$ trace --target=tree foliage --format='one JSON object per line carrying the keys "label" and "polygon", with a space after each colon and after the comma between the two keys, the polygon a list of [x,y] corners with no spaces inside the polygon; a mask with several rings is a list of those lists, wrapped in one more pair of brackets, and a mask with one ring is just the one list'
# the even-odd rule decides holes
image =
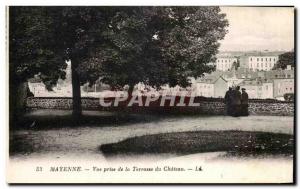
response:
{"label": "tree foliage", "polygon": [[278,62],[275,64],[274,68],[276,69],[280,68],[282,69],[286,69],[287,67],[287,65],[291,65],[293,68],[295,65],[295,59],[294,55],[295,56],[293,51],[291,52],[287,52],[280,55],[279,56]]}
{"label": "tree foliage", "polygon": [[295,96],[294,98],[294,93],[285,93],[284,96],[285,101],[294,101],[294,100]]}
{"label": "tree foliage", "polygon": [[10,60],[14,77],[23,80],[40,72],[42,79],[53,84],[60,77],[64,75],[61,69],[65,67],[64,60],[71,60],[73,65],[78,63],[81,84],[87,82],[94,83],[100,76],[103,82],[115,87],[122,87],[127,84],[133,85],[139,82],[143,82],[148,85],[158,87],[163,84],[188,86],[188,76],[199,77],[205,72],[211,72],[214,68],[207,63],[213,62],[219,46],[218,41],[224,38],[228,24],[224,14],[220,13],[220,7],[12,7],[10,11]]}
{"label": "tree foliage", "polygon": [[65,74],[63,70],[66,66],[65,61],[71,61],[72,73],[73,101],[73,110],[77,112],[75,116],[80,115],[81,109],[81,102],[80,85],[88,82],[92,84],[101,77],[101,82],[109,85],[113,88],[121,88],[128,84],[131,88],[136,84],[142,82],[147,85],[158,88],[162,85],[167,84],[171,86],[179,85],[184,87],[189,85],[189,77],[198,77],[215,69],[207,63],[215,62],[214,55],[218,52],[219,40],[224,39],[228,23],[224,14],[220,14],[220,7],[10,7],[9,36],[9,59],[11,82],[20,84],[38,73],[49,89],[56,84],[58,78],[64,78]]}
{"label": "tree foliage", "polygon": [[218,41],[224,38],[226,31],[227,21],[224,14],[220,14],[220,7],[123,7],[118,9],[112,17],[108,26],[102,34],[106,42],[97,48],[91,49],[92,56],[84,61],[80,68],[82,81],[88,81],[92,83],[100,77],[102,82],[117,88],[121,88],[127,84],[132,86],[140,82],[154,87],[158,87],[164,84],[168,84],[171,86],[179,85],[184,87],[189,85],[188,77],[199,77],[205,72],[213,71],[214,67],[207,64],[214,61],[214,56],[217,52],[219,45]]}
{"label": "tree foliage", "polygon": [[54,85],[58,78],[64,78],[65,74],[63,70],[66,66],[62,54],[61,48],[57,44],[56,32],[53,26],[53,19],[49,15],[49,9],[44,7],[13,7],[9,9],[9,63],[10,85],[16,86],[22,82],[26,82],[28,78],[32,78],[35,74],[39,74],[44,83],[48,85]]}

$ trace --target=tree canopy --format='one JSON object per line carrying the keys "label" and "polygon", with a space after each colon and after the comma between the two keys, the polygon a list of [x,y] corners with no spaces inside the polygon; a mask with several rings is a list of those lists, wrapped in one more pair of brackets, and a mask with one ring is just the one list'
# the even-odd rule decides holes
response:
{"label": "tree canopy", "polygon": [[9,12],[10,16],[9,31],[9,60],[11,80],[15,83],[20,83],[38,74],[49,89],[56,84],[58,78],[64,78],[65,74],[63,70],[66,66],[65,61],[71,61],[73,97],[73,110],[78,112],[76,116],[81,112],[81,102],[80,85],[88,82],[92,84],[100,78],[102,83],[108,84],[113,88],[121,88],[128,84],[131,88],[136,84],[142,82],[147,85],[158,88],[162,85],[167,84],[171,86],[179,85],[185,87],[189,85],[189,77],[198,77],[205,73],[211,72],[215,68],[208,63],[215,61],[214,55],[218,52],[219,40],[224,38],[228,24],[224,14],[220,13],[220,7],[86,7],[10,7]]}
{"label": "tree canopy", "polygon": [[55,84],[58,78],[64,78],[65,74],[63,70],[67,66],[64,61],[62,51],[57,45],[57,40],[56,36],[57,32],[53,26],[53,19],[49,15],[49,9],[45,7],[14,7],[9,9],[9,63],[10,85],[17,85],[23,82],[26,82],[28,78],[32,78],[35,74],[39,74],[44,83],[48,86]]}
{"label": "tree canopy", "polygon": [[290,52],[287,52],[280,55],[279,56],[278,62],[275,64],[274,69],[280,68],[282,69],[286,69],[287,67],[287,65],[291,65],[293,67],[295,66],[295,62],[294,51]]}
{"label": "tree canopy", "polygon": [[220,7],[12,7],[10,11],[10,61],[15,77],[23,80],[37,73],[41,73],[43,81],[52,83],[65,74],[61,71],[65,66],[64,60],[71,60],[73,64],[78,64],[81,84],[87,82],[94,83],[100,76],[104,83],[117,87],[122,87],[127,84],[132,85],[142,82],[148,85],[157,87],[164,84],[188,86],[188,76],[199,77],[205,72],[210,72],[214,68],[207,63],[214,61],[214,56],[217,52],[219,45],[218,41],[224,38],[228,23],[224,14],[220,14]]}
{"label": "tree canopy", "polygon": [[226,26],[229,24],[225,18],[225,14],[220,14],[220,7],[126,7],[118,9],[112,17],[108,26],[102,34],[106,40],[102,45],[97,48],[91,49],[91,56],[82,63],[80,68],[82,81],[88,81],[92,83],[100,77],[102,82],[117,88],[121,88],[127,84],[132,86],[140,82],[154,87],[158,87],[164,84],[168,84],[171,86],[179,85],[184,87],[189,85],[188,77],[198,77],[205,73],[211,72],[215,68],[207,63],[215,61],[214,56],[217,53],[219,45],[219,40],[223,39],[226,33]]}

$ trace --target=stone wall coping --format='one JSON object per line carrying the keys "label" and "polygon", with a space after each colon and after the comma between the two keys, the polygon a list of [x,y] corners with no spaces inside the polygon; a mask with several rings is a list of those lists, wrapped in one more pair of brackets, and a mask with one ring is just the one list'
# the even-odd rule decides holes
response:
{"label": "stone wall coping", "polygon": [[[249,99],[249,103],[256,103],[254,102],[261,103],[277,103],[292,104],[295,102],[293,101],[282,101],[274,99]],[[195,101],[212,102],[223,102],[224,100],[224,98],[215,98],[205,97],[197,96],[199,97],[195,97]],[[72,97],[28,97],[28,100],[35,99],[67,99],[72,100]],[[100,98],[92,97],[83,97],[80,99],[85,100],[97,100]],[[115,98],[113,97],[104,98],[107,100]],[[175,96],[178,98],[180,98],[180,96]],[[145,98],[147,96],[141,96]]]}

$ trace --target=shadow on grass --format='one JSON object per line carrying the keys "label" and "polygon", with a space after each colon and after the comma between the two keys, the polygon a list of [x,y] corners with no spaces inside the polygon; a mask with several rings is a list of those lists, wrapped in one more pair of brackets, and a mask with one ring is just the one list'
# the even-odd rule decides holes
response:
{"label": "shadow on grass", "polygon": [[72,116],[72,111],[68,110],[42,109],[28,112],[21,118],[19,118],[18,123],[14,123],[10,124],[10,129],[13,130],[21,129],[40,130],[44,130],[54,128],[82,127],[83,126],[95,127],[108,126],[120,126],[128,124],[139,123],[147,123],[164,119],[168,118],[193,117],[197,117],[201,116],[205,117],[216,116],[214,115],[202,115],[192,114],[188,115],[184,114],[169,113],[155,112],[145,112],[143,111],[136,113],[121,111],[83,111],[82,116],[77,120],[75,122]]}
{"label": "shadow on grass", "polygon": [[43,130],[54,128],[82,127],[83,126],[95,127],[108,126],[121,126],[126,124],[139,123],[144,123],[155,121],[163,118],[157,115],[137,114],[132,114],[124,112],[99,112],[93,111],[97,113],[87,114],[83,114],[78,120],[74,120],[71,113],[67,114],[47,114],[43,115],[37,114],[28,114],[19,119],[18,123],[10,124],[10,129],[16,130],[19,129]]}
{"label": "shadow on grass", "polygon": [[199,131],[195,132],[186,132],[166,133],[130,138],[120,142],[111,144],[106,144],[99,147],[99,150],[101,150],[107,158],[117,155],[131,155],[154,154],[168,154],[185,155],[197,153],[227,151],[227,155],[240,156],[272,155],[281,155],[288,156],[293,155],[293,147],[294,143],[293,139],[293,135],[262,132],[234,131]]}

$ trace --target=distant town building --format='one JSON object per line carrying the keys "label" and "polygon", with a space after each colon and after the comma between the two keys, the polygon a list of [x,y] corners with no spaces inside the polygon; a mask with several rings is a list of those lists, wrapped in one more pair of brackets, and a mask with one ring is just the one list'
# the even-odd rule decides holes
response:
{"label": "distant town building", "polygon": [[285,69],[287,70],[271,70],[267,72],[264,72],[264,77],[268,78],[269,79],[287,78],[294,78],[294,72],[295,74],[294,70],[289,70]]}
{"label": "distant town building", "polygon": [[245,53],[239,56],[240,60],[240,67],[243,68],[247,68],[252,71],[268,71],[273,69],[275,64],[277,63],[279,56],[282,52],[247,52],[249,53]]}
{"label": "distant town building", "polygon": [[264,80],[258,79],[252,79],[248,80],[248,79],[240,83],[239,85],[241,88],[245,88],[247,93],[248,93],[249,98],[256,99],[262,99],[273,98],[273,82],[269,80],[265,79]]}
{"label": "distant town building", "polygon": [[216,70],[224,71],[228,71],[231,70],[234,64],[234,63],[238,63],[238,59],[237,57],[227,56],[217,56],[216,65]]}
{"label": "distant town building", "polygon": [[279,56],[282,52],[257,52],[253,51],[255,52],[237,53],[232,53],[230,56],[230,53],[222,54],[217,55],[216,57],[217,59],[215,64],[216,66],[216,70],[223,71],[227,71],[231,70],[234,62],[236,62],[240,68],[246,68],[253,71],[267,71],[272,70],[275,64],[277,63]]}
{"label": "distant town building", "polygon": [[261,98],[264,99],[272,99],[274,97],[273,92],[274,94],[273,84],[272,80],[269,80],[265,79],[262,84],[262,93]]}
{"label": "distant town building", "polygon": [[[219,98],[224,96],[229,87],[242,86],[240,87],[245,88],[250,98],[258,98],[263,99],[272,98],[284,100],[284,95],[288,93],[294,93],[294,80],[295,70],[290,65],[284,70],[280,69],[272,70],[278,59],[278,53],[268,53],[252,52],[250,53],[238,53],[232,54],[228,53],[217,56],[216,65],[216,71],[208,74],[206,73],[202,78],[190,78],[191,87],[183,88],[179,86],[171,87],[167,84],[163,86],[158,90],[140,83],[135,86],[134,93],[140,95],[145,95],[155,92],[159,94],[173,95],[180,91],[186,91],[190,95]],[[72,97],[71,72],[71,66],[69,61],[66,70],[66,80],[59,79],[56,86],[53,87],[53,91],[48,91],[38,75],[28,80],[28,87],[35,97]],[[118,93],[123,94],[125,90],[114,90],[108,85],[102,84],[99,79],[94,85],[90,86],[88,84],[81,86],[81,93],[82,97],[116,96]],[[235,67],[237,64],[239,67]]]}
{"label": "distant town building", "polygon": [[196,82],[192,84],[192,88],[195,95],[199,96],[210,97],[223,98],[228,88],[228,85],[226,80],[221,76],[211,76],[211,75],[203,78],[199,78],[194,81]]}
{"label": "distant town building", "polygon": [[274,98],[281,100],[284,100],[284,94],[290,93],[294,93],[294,79],[289,79],[282,78],[278,79],[274,79],[273,81],[274,89]]}
{"label": "distant town building", "polygon": [[251,56],[249,57],[248,58],[248,65],[247,65],[250,70],[264,71],[268,71],[272,69],[277,62],[278,60],[278,56]]}

